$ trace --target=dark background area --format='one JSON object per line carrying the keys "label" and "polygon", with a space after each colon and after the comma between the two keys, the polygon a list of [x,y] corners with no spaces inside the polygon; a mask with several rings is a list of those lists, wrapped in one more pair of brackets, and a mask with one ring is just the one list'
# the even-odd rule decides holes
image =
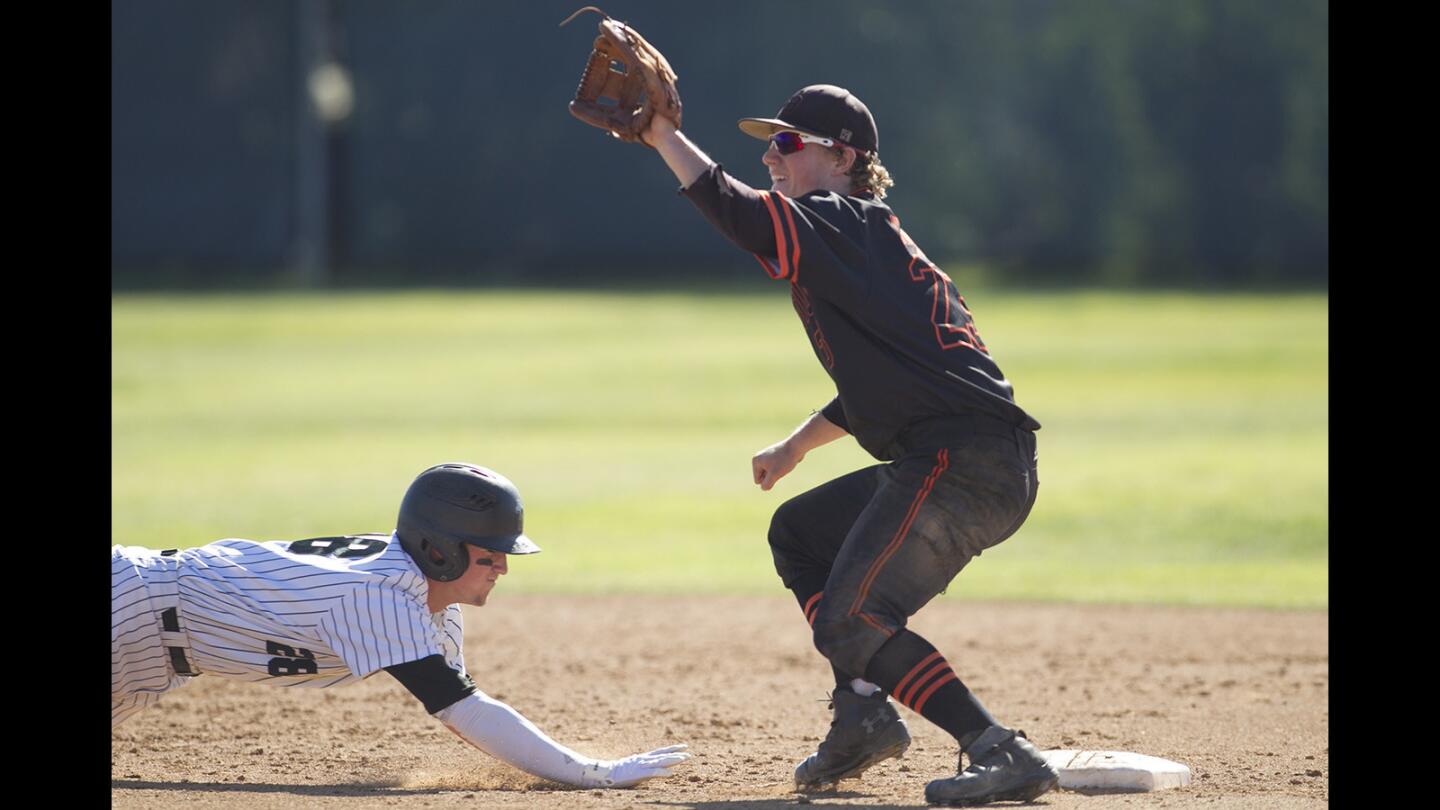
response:
{"label": "dark background area", "polygon": [[[537,283],[580,276],[688,279],[747,261],[676,194],[675,180],[651,149],[612,140],[567,114],[599,17],[589,13],[558,29],[575,3],[363,0],[252,0],[244,3],[125,0],[111,5],[111,264],[114,289],[458,283]],[[1319,0],[1179,0],[1161,3],[1118,0],[975,2],[669,2],[626,0],[601,6],[662,48],[680,76],[686,134],[742,181],[769,186],[759,159],[764,146],[734,126],[740,116],[773,115],[796,88],[821,81],[846,86],[867,103],[879,122],[881,158],[898,183],[887,199],[918,243],[939,262],[981,265],[999,283],[1227,287],[1328,285],[1329,9]],[[310,86],[328,64],[348,76],[349,113],[327,121]]]}

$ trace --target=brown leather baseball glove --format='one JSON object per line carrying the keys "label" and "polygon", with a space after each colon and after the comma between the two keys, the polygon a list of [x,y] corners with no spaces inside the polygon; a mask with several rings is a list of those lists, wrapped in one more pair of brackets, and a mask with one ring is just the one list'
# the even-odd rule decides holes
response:
{"label": "brown leather baseball glove", "polygon": [[681,124],[681,101],[676,84],[678,77],[662,54],[626,23],[615,21],[598,8],[589,5],[578,10],[563,22],[562,27],[584,11],[595,11],[604,17],[599,26],[599,32],[569,110],[575,117],[588,124],[606,130],[623,141],[644,143],[640,137],[656,114],[669,118],[678,129]]}

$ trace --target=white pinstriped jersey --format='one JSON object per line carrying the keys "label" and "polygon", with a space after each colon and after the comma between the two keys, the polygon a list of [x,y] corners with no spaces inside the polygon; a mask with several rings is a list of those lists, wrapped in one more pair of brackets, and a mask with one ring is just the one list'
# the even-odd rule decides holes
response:
{"label": "white pinstriped jersey", "polygon": [[132,546],[119,551],[135,564],[148,589],[159,583],[173,583],[179,594],[179,623],[188,637],[189,661],[203,674],[248,681],[271,682],[281,686],[328,687],[362,679],[383,668],[439,654],[458,672],[465,673],[462,651],[463,625],[458,604],[431,615],[426,604],[429,583],[393,535],[366,534],[305,540],[260,542],[231,538],[168,555]]}

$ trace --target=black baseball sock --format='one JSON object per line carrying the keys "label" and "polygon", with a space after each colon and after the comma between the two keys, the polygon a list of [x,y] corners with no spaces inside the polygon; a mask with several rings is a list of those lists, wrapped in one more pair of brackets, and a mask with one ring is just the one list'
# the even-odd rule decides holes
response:
{"label": "black baseball sock", "polygon": [[877,684],[898,701],[954,736],[964,749],[983,730],[997,722],[959,679],[948,662],[927,640],[903,628],[885,643],[866,666],[865,679]]}
{"label": "black baseball sock", "polygon": [[840,670],[831,662],[832,671],[834,675],[837,689],[843,689],[853,691],[851,682],[858,676],[849,675]]}

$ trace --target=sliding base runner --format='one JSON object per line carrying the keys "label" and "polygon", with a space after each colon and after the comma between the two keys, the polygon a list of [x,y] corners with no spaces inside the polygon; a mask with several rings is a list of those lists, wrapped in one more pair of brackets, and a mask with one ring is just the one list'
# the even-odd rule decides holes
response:
{"label": "sliding base runner", "polygon": [[292,688],[325,688],[356,682],[384,669],[402,683],[437,720],[477,748],[532,775],[579,787],[622,787],[665,776],[690,757],[679,744],[610,761],[588,757],[557,743],[509,706],[478,690],[464,662],[461,604],[483,606],[513,557],[541,551],[523,532],[523,508],[516,486],[497,472],[470,464],[450,463],[426,469],[411,484],[402,501],[394,533],[357,534],[290,541],[222,540],[192,549],[160,551],[131,546],[112,547],[112,728],[196,677],[210,676]]}

